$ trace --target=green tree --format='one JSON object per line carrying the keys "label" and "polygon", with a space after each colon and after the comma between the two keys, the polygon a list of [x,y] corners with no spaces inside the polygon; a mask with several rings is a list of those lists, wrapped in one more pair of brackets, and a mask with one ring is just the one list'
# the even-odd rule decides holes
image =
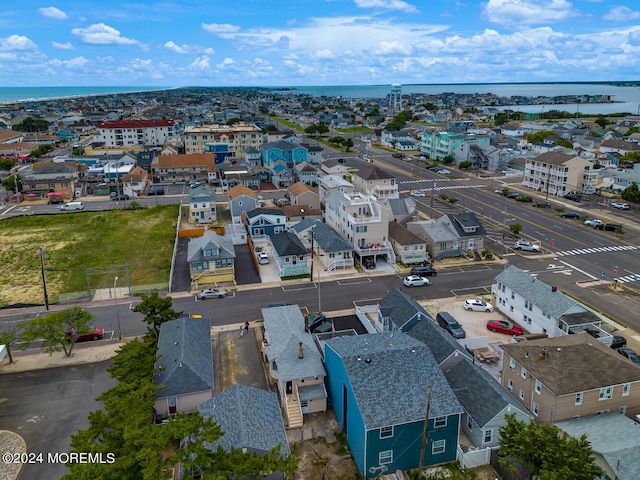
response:
{"label": "green tree", "polygon": [[546,138],[557,135],[554,131],[545,130],[531,134],[525,135],[526,140],[530,143],[534,143],[543,142]]}
{"label": "green tree", "polygon": [[471,168],[472,163],[471,161],[463,161],[459,163],[458,167],[461,169],[468,169],[470,166]]}
{"label": "green tree", "polygon": [[240,123],[244,120],[241,119],[243,118],[236,117],[232,118],[227,121],[227,125],[233,125],[239,123]]}
{"label": "green tree", "polygon": [[338,145],[342,145],[345,141],[346,140],[344,137],[340,136],[333,136],[335,137],[330,137],[327,141],[332,144]]}
{"label": "green tree", "polygon": [[16,182],[17,184],[17,190],[19,193],[22,189],[22,176],[17,174],[13,174],[15,175],[10,175],[1,182],[2,186],[7,190],[17,193],[16,190]]}
{"label": "green tree", "polygon": [[160,297],[156,291],[149,295],[142,295],[142,301],[132,308],[133,312],[141,313],[145,316],[144,321],[148,324],[150,332],[157,338],[159,334],[161,324],[165,322],[176,319],[181,316],[183,312],[177,312],[172,307],[172,297]]}
{"label": "green tree", "polygon": [[[24,323],[21,336],[26,342],[41,341],[46,351],[50,354],[63,350],[67,357],[71,356],[72,351],[78,336],[89,333],[93,330],[91,323],[93,319],[93,315],[79,306],[74,306],[61,311],[53,312],[43,317],[37,317]],[[25,343],[23,349],[28,345]]]}
{"label": "green tree", "polygon": [[625,200],[640,202],[640,191],[636,182],[633,182],[630,186],[626,187],[621,193],[621,197]]}
{"label": "green tree", "polygon": [[573,148],[573,144],[569,141],[564,139],[560,139],[553,142],[557,145],[567,148]]}
{"label": "green tree", "polygon": [[3,158],[1,159],[0,160],[0,170],[3,171],[10,171],[16,163],[10,158]]}
{"label": "green tree", "polygon": [[35,133],[42,133],[48,131],[49,125],[46,120],[36,119],[29,117],[23,120],[22,122],[12,125],[12,129],[16,131]]}
{"label": "green tree", "polygon": [[592,480],[604,473],[595,462],[591,447],[585,434],[578,438],[572,437],[558,428],[547,423],[538,425],[532,418],[528,422],[516,420],[514,413],[505,415],[507,423],[499,429],[500,435],[500,463],[507,468],[515,469],[515,461],[530,469],[529,480],[535,477],[541,480]]}
{"label": "green tree", "polygon": [[454,158],[452,155],[446,155],[442,160],[445,165],[449,165],[453,163],[455,159]]}
{"label": "green tree", "polygon": [[509,227],[510,231],[515,235],[517,235],[522,231],[523,227],[521,224],[517,223],[513,224],[510,224]]}
{"label": "green tree", "polygon": [[596,116],[595,123],[603,128],[607,127],[605,126],[610,123],[607,118],[604,115],[600,114]]}
{"label": "green tree", "polygon": [[352,139],[351,138],[348,138],[343,142],[343,146],[345,147],[345,152],[348,152],[350,148],[354,146],[354,143]]}

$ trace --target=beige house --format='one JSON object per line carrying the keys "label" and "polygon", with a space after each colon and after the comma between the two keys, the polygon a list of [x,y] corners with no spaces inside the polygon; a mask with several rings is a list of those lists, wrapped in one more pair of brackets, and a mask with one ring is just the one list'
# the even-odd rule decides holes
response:
{"label": "beige house", "polygon": [[550,151],[533,158],[526,159],[522,185],[536,190],[546,195],[552,195],[563,197],[570,193],[577,193],[590,194],[595,193],[598,183],[598,170],[593,168],[593,163],[575,155],[563,153],[556,151]]}
{"label": "beige house", "polygon": [[156,163],[151,164],[153,178],[156,183],[171,183],[196,181],[209,183],[217,178],[214,154],[207,153],[196,154],[159,155]]}
{"label": "beige house", "polygon": [[371,165],[354,173],[352,179],[354,186],[354,191],[362,193],[374,195],[377,199],[382,200],[399,198],[398,184],[394,176],[374,165]]}
{"label": "beige house", "polygon": [[320,209],[320,201],[318,191],[309,185],[302,182],[297,182],[288,187],[287,195],[291,202],[291,205],[306,205],[314,209]]}
{"label": "beige house", "polygon": [[537,423],[554,423],[574,418],[616,412],[632,418],[640,412],[640,368],[614,350],[585,333],[557,337],[503,344],[502,348],[504,352],[501,383],[534,417]]}
{"label": "beige house", "polygon": [[336,193],[325,200],[325,218],[326,224],[335,230],[352,245],[361,262],[364,257],[374,257],[374,263],[379,256],[386,255],[388,263],[396,263],[395,254],[389,240],[389,223],[392,217],[391,209],[379,202],[377,198],[372,194],[353,192],[355,193]]}
{"label": "beige house", "polygon": [[189,215],[191,220],[198,224],[209,224],[217,222],[216,194],[214,189],[209,187],[206,185],[200,185],[194,188],[190,188],[189,193]]}
{"label": "beige house", "polygon": [[147,171],[140,167],[136,167],[128,173],[122,176],[122,183],[123,191],[129,191],[133,193],[133,196],[137,196],[141,195],[144,191],[147,185],[148,175]]}
{"label": "beige house", "polygon": [[421,263],[429,259],[429,255],[427,251],[427,242],[399,223],[393,220],[389,224],[389,239],[398,260],[407,265],[417,263]]}

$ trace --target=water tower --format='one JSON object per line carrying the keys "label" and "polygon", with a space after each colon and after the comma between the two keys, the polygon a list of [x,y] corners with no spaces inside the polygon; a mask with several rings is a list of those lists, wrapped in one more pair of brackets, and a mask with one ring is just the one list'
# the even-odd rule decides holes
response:
{"label": "water tower", "polygon": [[401,94],[402,89],[401,84],[394,83],[391,86],[389,98],[389,105],[395,114],[402,110],[402,92]]}

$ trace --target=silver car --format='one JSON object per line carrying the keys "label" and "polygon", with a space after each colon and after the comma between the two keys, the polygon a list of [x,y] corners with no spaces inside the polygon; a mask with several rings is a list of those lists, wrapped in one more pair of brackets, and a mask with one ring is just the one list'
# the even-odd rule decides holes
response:
{"label": "silver car", "polygon": [[225,297],[227,293],[225,290],[219,289],[210,288],[208,289],[204,289],[199,292],[195,297],[199,300],[205,300],[209,298],[221,298]]}

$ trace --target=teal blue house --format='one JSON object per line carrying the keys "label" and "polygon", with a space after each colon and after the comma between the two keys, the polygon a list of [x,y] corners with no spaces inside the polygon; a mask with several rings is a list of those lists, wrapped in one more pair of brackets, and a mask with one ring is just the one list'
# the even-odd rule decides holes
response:
{"label": "teal blue house", "polygon": [[266,143],[260,146],[260,150],[263,164],[265,167],[270,168],[273,162],[282,159],[288,168],[293,168],[294,165],[307,161],[307,156],[308,152],[307,148],[296,143],[282,140]]}
{"label": "teal blue house", "polygon": [[[339,425],[345,433],[360,474],[372,479],[381,473],[419,468],[422,455],[422,467],[455,461],[462,408],[429,348],[423,343],[400,331],[352,336],[337,337],[326,340],[324,345],[325,363],[329,396]],[[428,418],[424,452],[422,446],[425,435],[425,418]]]}

